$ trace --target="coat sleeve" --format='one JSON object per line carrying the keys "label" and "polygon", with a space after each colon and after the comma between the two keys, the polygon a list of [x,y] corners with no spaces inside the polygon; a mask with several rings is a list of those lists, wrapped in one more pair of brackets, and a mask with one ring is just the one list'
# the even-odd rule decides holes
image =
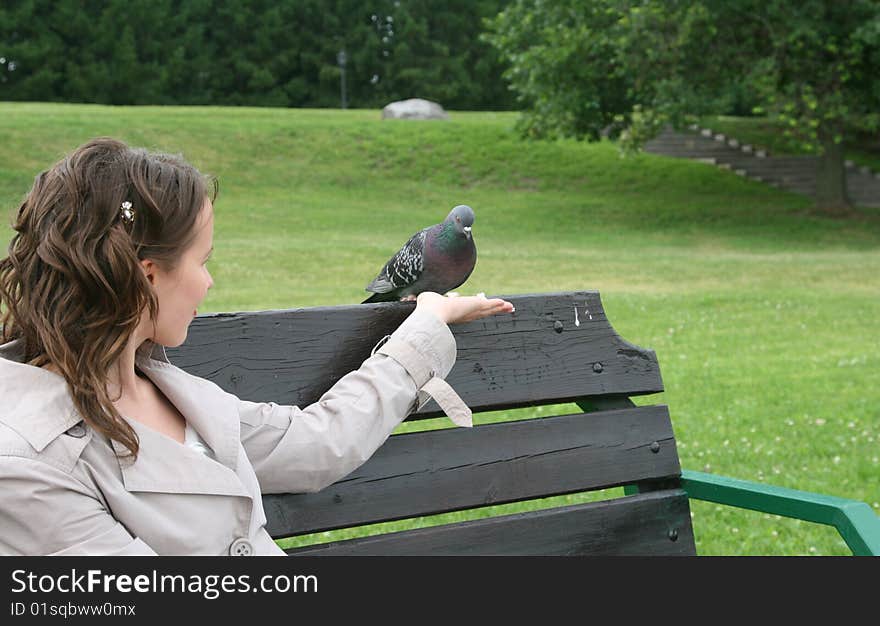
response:
{"label": "coat sleeve", "polygon": [[132,536],[107,510],[97,496],[85,485],[61,469],[42,461],[26,457],[9,455],[0,457],[0,488],[2,492],[2,504],[0,508],[0,554],[32,556],[40,555],[59,556],[113,555],[117,556],[156,555],[155,551],[140,539]]}
{"label": "coat sleeve", "polygon": [[293,493],[318,491],[344,477],[369,459],[407,415],[426,403],[430,394],[457,424],[470,419],[470,411],[444,380],[454,365],[456,354],[455,340],[447,325],[430,311],[416,310],[408,317],[393,334],[385,337],[358,369],[344,376],[316,402],[304,408],[240,400],[241,435],[242,443],[255,471],[263,493]]}

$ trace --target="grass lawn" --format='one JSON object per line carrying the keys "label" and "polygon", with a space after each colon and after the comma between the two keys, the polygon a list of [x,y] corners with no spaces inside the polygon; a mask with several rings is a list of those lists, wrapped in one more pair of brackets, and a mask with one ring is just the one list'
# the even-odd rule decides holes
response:
{"label": "grass lawn", "polygon": [[[657,350],[666,392],[636,402],[669,404],[683,467],[864,501],[880,510],[880,210],[846,221],[813,216],[806,199],[702,164],[651,155],[623,161],[611,143],[522,143],[513,132],[515,113],[452,113],[450,122],[382,122],[378,111],[181,107],[172,108],[0,103],[0,200],[3,242],[13,235],[8,224],[37,172],[92,136],[109,135],[150,148],[178,152],[222,181],[215,222],[215,252],[210,267],[216,283],[199,312],[252,310],[361,302],[365,287],[389,256],[417,229],[441,220],[453,205],[466,202],[477,212],[474,232],[480,255],[476,270],[460,292],[505,295],[579,289],[599,289],[610,320],[625,340]],[[694,524],[699,554],[848,554],[834,529],[694,501]],[[484,515],[480,510],[392,525],[401,528]],[[475,415],[477,423],[536,414],[532,409]],[[447,422],[432,420],[399,428],[445,427]],[[552,502],[581,502],[594,496],[574,494]],[[320,540],[352,535],[347,531],[320,535]],[[491,509],[524,510],[528,503]]]}

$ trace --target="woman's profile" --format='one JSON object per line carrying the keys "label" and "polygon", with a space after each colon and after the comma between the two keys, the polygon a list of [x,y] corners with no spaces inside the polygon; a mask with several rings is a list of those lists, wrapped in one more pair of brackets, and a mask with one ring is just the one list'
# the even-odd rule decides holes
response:
{"label": "woman's profile", "polygon": [[512,311],[510,302],[482,297],[447,297],[426,291],[401,326],[354,371],[343,377],[314,404],[304,407],[241,400],[210,382],[182,371],[167,360],[164,348],[182,345],[200,304],[214,284],[206,264],[212,252],[217,182],[178,156],[134,148],[112,138],[96,138],[80,146],[36,178],[13,219],[15,233],[0,264],[0,524],[0,555],[285,554],[266,533],[261,493],[317,491],[342,478],[368,459],[419,402],[419,392],[429,380],[441,383],[455,363],[456,344],[448,325]]}

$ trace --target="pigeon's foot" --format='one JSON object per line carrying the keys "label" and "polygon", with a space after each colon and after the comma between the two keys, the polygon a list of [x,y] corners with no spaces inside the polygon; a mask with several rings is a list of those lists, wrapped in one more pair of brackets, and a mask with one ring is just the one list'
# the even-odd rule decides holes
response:
{"label": "pigeon's foot", "polygon": [[444,294],[448,297],[458,297],[459,295],[457,292],[451,291]]}
{"label": "pigeon's foot", "polygon": [[400,301],[413,301],[417,300],[417,296],[412,294],[410,294],[400,299]]}

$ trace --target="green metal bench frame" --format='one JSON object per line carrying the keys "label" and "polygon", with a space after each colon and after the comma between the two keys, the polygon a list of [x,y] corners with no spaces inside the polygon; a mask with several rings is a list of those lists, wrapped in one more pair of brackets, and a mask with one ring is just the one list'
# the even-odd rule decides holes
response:
{"label": "green metal bench frame", "polygon": [[[832,526],[837,530],[855,556],[880,556],[880,519],[867,503],[848,499],[785,488],[695,471],[682,470],[681,485],[691,499],[713,502],[718,504],[757,511]],[[640,492],[636,485],[625,486],[625,493],[629,496]]]}

